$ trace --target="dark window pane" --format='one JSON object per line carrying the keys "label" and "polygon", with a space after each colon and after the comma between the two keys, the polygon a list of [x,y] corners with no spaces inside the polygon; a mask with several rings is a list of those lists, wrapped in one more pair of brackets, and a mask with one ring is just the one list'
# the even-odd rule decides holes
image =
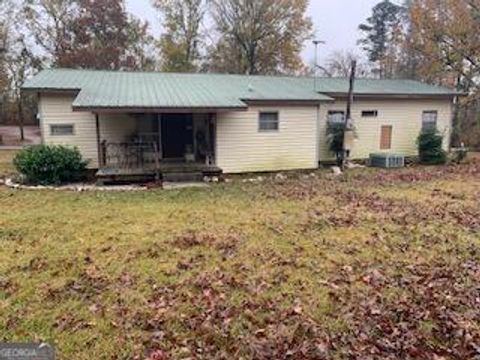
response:
{"label": "dark window pane", "polygon": [[262,131],[275,131],[279,129],[279,117],[277,112],[261,112],[259,115],[259,130]]}
{"label": "dark window pane", "polygon": [[57,124],[53,125],[50,125],[50,131],[51,135],[56,136],[74,135],[74,126],[70,124]]}
{"label": "dark window pane", "polygon": [[438,115],[437,111],[424,111],[422,117],[422,131],[435,131],[437,128],[437,119]]}
{"label": "dark window pane", "polygon": [[367,111],[362,111],[362,112],[361,116],[364,117],[377,117],[378,115],[378,111],[376,110],[369,110]]}

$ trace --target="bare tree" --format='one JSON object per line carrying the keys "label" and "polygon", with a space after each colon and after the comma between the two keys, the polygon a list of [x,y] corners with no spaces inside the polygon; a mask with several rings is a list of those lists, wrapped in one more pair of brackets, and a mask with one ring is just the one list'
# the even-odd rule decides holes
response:
{"label": "bare tree", "polygon": [[212,0],[212,12],[214,21],[220,36],[219,42],[215,45],[211,61],[212,69],[221,71],[251,74],[290,73],[301,71],[304,67],[300,54],[304,41],[312,35],[312,24],[310,18],[306,16],[307,0]]}
{"label": "bare tree", "polygon": [[42,50],[44,54],[53,64],[57,63],[59,58],[67,51],[67,47],[71,40],[72,36],[72,23],[77,13],[76,0],[23,0],[23,11],[25,27],[36,43]]}
{"label": "bare tree", "polygon": [[39,65],[38,60],[33,54],[31,50],[32,47],[27,44],[23,26],[23,15],[19,8],[11,1],[7,0],[0,0],[2,6],[0,9],[0,29],[3,47],[4,50],[0,56],[0,77],[3,78],[4,86],[2,90],[2,102],[6,105],[3,111],[10,117],[15,118],[19,126],[21,140],[24,140],[24,133],[23,129],[24,117],[24,112],[23,103],[21,95],[21,88],[26,78],[32,74]]}
{"label": "bare tree", "polygon": [[20,139],[24,141],[24,112],[21,88],[28,77],[40,67],[40,61],[29,49],[30,47],[26,44],[24,36],[20,33],[11,31],[8,46],[8,50],[5,57],[6,70],[8,75],[10,88],[9,90],[12,101],[15,106],[16,117],[20,132]]}
{"label": "bare tree", "polygon": [[205,16],[207,8],[205,0],[154,0],[153,4],[161,13],[165,32],[161,37],[159,41],[159,45],[162,57],[162,70],[167,71],[192,71],[198,68],[198,63],[201,57],[199,49],[203,38],[200,28]]}
{"label": "bare tree", "polygon": [[356,65],[356,74],[361,77],[367,76],[369,73],[368,66],[360,61],[360,57],[351,51],[334,51],[328,58],[326,62],[325,68],[329,76],[338,77],[342,77],[347,78],[350,76],[352,63],[355,61]]}

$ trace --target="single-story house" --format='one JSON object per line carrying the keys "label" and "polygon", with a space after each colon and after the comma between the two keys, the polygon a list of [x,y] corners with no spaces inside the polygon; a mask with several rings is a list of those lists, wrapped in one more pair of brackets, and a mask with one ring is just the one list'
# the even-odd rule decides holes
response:
{"label": "single-story house", "polygon": [[[226,173],[256,172],[316,168],[321,161],[331,160],[333,156],[328,150],[327,127],[344,119],[348,89],[348,79],[276,76],[256,76],[217,74],[186,74],[170,73],[50,69],[41,72],[26,82],[22,90],[37,92],[39,101],[39,117],[43,142],[47,144],[65,144],[77,146],[92,168],[117,168],[124,165],[146,167],[159,160],[157,164],[189,163],[216,168]],[[416,139],[422,128],[435,127],[444,134],[444,147],[448,149],[451,129],[452,105],[458,93],[450,89],[410,80],[390,80],[356,79],[352,114],[356,131],[356,139],[351,158],[356,159],[368,158],[370,153],[388,152],[412,156],[417,154]]]}

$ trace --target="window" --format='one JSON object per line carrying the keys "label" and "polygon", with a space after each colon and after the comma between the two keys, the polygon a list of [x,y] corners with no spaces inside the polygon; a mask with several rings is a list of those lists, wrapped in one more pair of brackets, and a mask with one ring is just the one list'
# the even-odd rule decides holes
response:
{"label": "window", "polygon": [[376,110],[365,110],[367,111],[362,111],[361,116],[364,117],[377,117],[378,115],[378,111]]}
{"label": "window", "polygon": [[422,131],[424,132],[429,131],[433,131],[437,129],[437,118],[438,114],[437,111],[424,111],[422,117]]}
{"label": "window", "polygon": [[345,113],[344,111],[332,110],[333,111],[328,111],[327,120],[327,124],[329,127],[339,125],[344,124],[345,120]]}
{"label": "window", "polygon": [[382,126],[381,128],[380,147],[381,150],[386,150],[391,149],[392,137],[392,130],[393,130],[392,126]]}
{"label": "window", "polygon": [[279,116],[278,112],[260,112],[259,115],[259,131],[278,131],[279,129]]}
{"label": "window", "polygon": [[50,134],[53,136],[59,136],[74,135],[74,126],[71,124],[57,124],[53,125],[50,125]]}

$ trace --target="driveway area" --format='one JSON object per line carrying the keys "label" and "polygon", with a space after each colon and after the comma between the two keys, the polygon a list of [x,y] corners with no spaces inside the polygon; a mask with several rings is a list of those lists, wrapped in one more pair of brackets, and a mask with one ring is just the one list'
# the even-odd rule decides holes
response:
{"label": "driveway area", "polygon": [[9,147],[13,147],[27,145],[40,144],[41,140],[39,127],[35,126],[24,126],[25,141],[21,142],[20,139],[20,131],[18,126],[8,126],[0,125],[0,147],[4,146]]}

